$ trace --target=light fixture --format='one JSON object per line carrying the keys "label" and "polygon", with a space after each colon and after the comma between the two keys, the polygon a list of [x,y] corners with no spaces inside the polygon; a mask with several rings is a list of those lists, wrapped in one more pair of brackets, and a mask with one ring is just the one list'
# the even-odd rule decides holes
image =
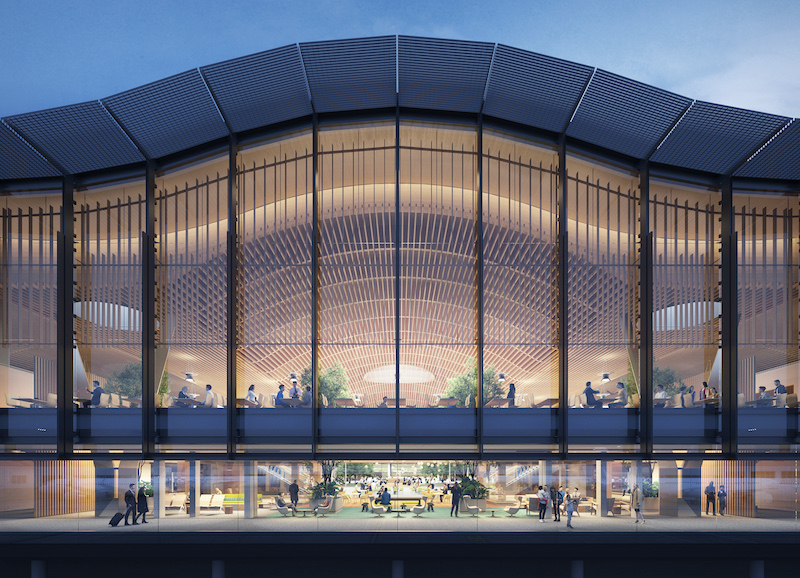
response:
{"label": "light fixture", "polygon": [[502,383],[505,381],[505,377],[504,373],[500,372],[502,373],[498,373],[498,380],[501,384]]}
{"label": "light fixture", "polygon": [[185,375],[186,375],[185,381],[190,383],[194,383],[194,381],[192,373],[187,372]]}
{"label": "light fixture", "polygon": [[291,374],[290,372],[290,380],[293,385],[296,385],[298,380],[297,379],[296,373],[292,372]]}
{"label": "light fixture", "polygon": [[601,381],[601,383],[606,383],[610,381],[609,374],[607,373],[603,373]]}

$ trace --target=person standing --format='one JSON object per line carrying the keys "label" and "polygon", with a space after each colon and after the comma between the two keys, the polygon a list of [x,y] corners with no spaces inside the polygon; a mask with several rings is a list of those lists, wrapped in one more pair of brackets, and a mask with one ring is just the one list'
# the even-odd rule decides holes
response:
{"label": "person standing", "polygon": [[560,521],[560,517],[558,505],[558,491],[554,485],[549,487],[549,498],[555,522]]}
{"label": "person standing", "polygon": [[460,501],[462,495],[462,491],[460,486],[457,481],[453,486],[450,491],[452,496],[452,502],[450,516],[452,517],[454,511],[457,518],[459,509]]}
{"label": "person standing", "polygon": [[299,487],[295,479],[290,485],[288,489],[290,496],[290,501],[293,507],[297,508],[298,503],[299,499]]}
{"label": "person standing", "polygon": [[637,482],[631,493],[631,505],[634,509],[636,518],[635,523],[639,523],[640,518],[642,523],[645,523],[642,510],[642,492]]}
{"label": "person standing", "polygon": [[128,518],[131,513],[133,514],[133,525],[138,525],[136,521],[137,513],[137,507],[135,490],[136,484],[131,483],[124,496],[126,507],[124,518],[125,525],[129,525]]}
{"label": "person standing", "polygon": [[508,406],[510,407],[514,407],[515,405],[515,400],[516,394],[515,389],[515,385],[516,384],[512,383],[509,386],[509,390],[507,395],[507,399],[509,400]]}
{"label": "person standing", "polygon": [[719,490],[717,493],[717,497],[719,504],[720,515],[724,517],[724,511],[726,507],[726,502],[727,494],[725,490],[725,486],[721,484]]}
{"label": "person standing", "polygon": [[538,499],[539,517],[540,523],[544,523],[545,521],[548,502],[548,494],[540,484],[537,495]]}
{"label": "person standing", "polygon": [[706,515],[708,515],[709,507],[710,505],[713,509],[713,515],[716,516],[716,501],[715,503],[716,492],[713,481],[711,481],[704,491],[707,499],[706,508]]}
{"label": "person standing", "polygon": [[149,523],[146,520],[146,514],[149,510],[146,493],[145,492],[145,487],[141,486],[138,491],[137,500],[137,505],[138,515],[134,518],[134,524],[140,515],[141,516],[143,524]]}
{"label": "person standing", "polygon": [[293,379],[292,382],[292,386],[289,390],[289,397],[293,399],[300,399],[301,393],[301,389],[298,387],[297,380]]}
{"label": "person standing", "polygon": [[779,379],[775,379],[777,380],[774,380],[774,391],[775,395],[780,394],[786,394],[787,390],[785,386],[781,383]]}
{"label": "person standing", "polygon": [[567,489],[565,500],[565,505],[568,518],[567,523],[567,527],[572,529],[571,521],[574,510],[576,506],[573,498]]}

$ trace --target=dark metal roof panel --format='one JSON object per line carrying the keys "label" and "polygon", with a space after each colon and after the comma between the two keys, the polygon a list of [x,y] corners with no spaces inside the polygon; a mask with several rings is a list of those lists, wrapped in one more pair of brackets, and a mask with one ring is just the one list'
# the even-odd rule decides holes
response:
{"label": "dark metal roof panel", "polygon": [[394,107],[396,103],[396,37],[390,36],[348,40],[305,43],[300,46],[315,110],[320,113],[338,111]]}
{"label": "dark metal roof panel", "polygon": [[16,179],[54,177],[60,176],[60,172],[44,159],[23,140],[4,124],[0,123],[0,179]]}
{"label": "dark metal roof panel", "polygon": [[9,117],[4,120],[38,149],[71,174],[104,169],[144,161],[143,156],[98,101],[89,102]]}
{"label": "dark metal roof panel", "polygon": [[488,43],[433,39],[399,36],[399,105],[405,107],[475,113],[480,111],[493,51],[495,45]]}
{"label": "dark metal roof panel", "polygon": [[235,132],[258,128],[312,114],[305,76],[299,50],[295,44],[244,57],[203,67],[201,71],[226,118]]}
{"label": "dark metal roof panel", "polygon": [[800,122],[796,119],[783,130],[750,160],[736,171],[735,176],[770,179],[800,180]]}
{"label": "dark metal roof panel", "polygon": [[698,101],[678,124],[651,158],[655,162],[720,174],[727,174],[790,119],[784,117]]}
{"label": "dark metal roof panel", "polygon": [[590,67],[498,44],[488,84],[483,112],[490,116],[559,133],[564,129],[593,69]]}
{"label": "dark metal roof panel", "polygon": [[136,142],[152,158],[157,158],[224,137],[229,133],[198,70],[191,70],[174,76],[106,98],[102,101]]}
{"label": "dark metal roof panel", "polygon": [[640,159],[646,157],[659,142],[692,101],[687,98],[598,69],[594,75],[567,130],[568,136]]}

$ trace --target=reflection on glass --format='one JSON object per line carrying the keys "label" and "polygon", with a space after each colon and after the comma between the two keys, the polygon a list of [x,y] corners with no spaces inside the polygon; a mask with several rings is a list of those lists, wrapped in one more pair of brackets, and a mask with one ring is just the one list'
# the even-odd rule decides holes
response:
{"label": "reflection on glass", "polygon": [[721,314],[719,242],[720,226],[720,196],[717,192],[651,183],[651,230],[653,234],[653,342],[654,346],[653,383],[655,387],[654,445],[668,451],[683,449],[714,450],[719,448],[719,410],[721,391],[722,351],[720,347]]}
{"label": "reflection on glass", "polygon": [[[639,254],[638,231],[639,208],[638,179],[630,174],[601,169],[578,159],[568,159],[569,252],[567,305],[568,313],[569,404],[573,411],[570,420],[570,442],[584,443],[586,451],[594,451],[598,435],[624,448],[631,447],[638,428],[638,408],[640,383],[638,356]],[[604,410],[590,415],[584,410]]]}
{"label": "reflection on glass", "polygon": [[156,355],[156,399],[159,410],[157,423],[159,447],[166,451],[179,450],[200,444],[209,452],[225,448],[226,421],[224,408],[235,401],[227,399],[227,188],[227,159],[220,159],[166,175],[160,180],[156,195],[156,312],[157,316]]}
{"label": "reflection on glass", "polygon": [[61,192],[50,191],[38,193],[8,193],[0,198],[2,210],[2,236],[0,240],[0,401],[0,446],[4,451],[54,451],[56,441],[57,369],[57,235],[60,229]]}
{"label": "reflection on glass", "polygon": [[141,442],[142,340],[142,257],[141,236],[145,229],[145,184],[141,180],[119,186],[80,190],[75,193],[75,277],[73,314],[75,335],[73,393],[77,416],[76,449],[98,448],[138,450]]}
{"label": "reflection on glass", "polygon": [[753,194],[734,194],[734,215],[738,241],[738,381],[739,434],[741,441],[773,444],[774,448],[787,451],[797,432],[797,388],[800,383],[798,329],[800,314],[798,310],[798,231],[800,227],[800,197],[760,192]]}

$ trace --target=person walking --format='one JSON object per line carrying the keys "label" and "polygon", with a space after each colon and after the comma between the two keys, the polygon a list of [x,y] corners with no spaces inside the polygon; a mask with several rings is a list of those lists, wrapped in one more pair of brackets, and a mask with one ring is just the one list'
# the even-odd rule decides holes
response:
{"label": "person walking", "polygon": [[295,479],[288,488],[290,496],[290,502],[292,506],[296,509],[298,504],[299,498],[299,487]]}
{"label": "person walking", "polygon": [[642,492],[637,482],[631,492],[631,505],[634,509],[635,513],[635,523],[639,523],[640,519],[642,523],[646,523],[642,512]]}
{"label": "person walking", "polygon": [[453,486],[450,491],[452,496],[452,502],[450,516],[452,517],[454,511],[456,517],[458,517],[459,505],[462,494],[462,490],[457,481]]}
{"label": "person walking", "polygon": [[706,516],[709,512],[709,506],[711,506],[713,510],[713,515],[716,516],[716,503],[715,499],[716,497],[716,492],[713,481],[711,481],[704,491],[707,500],[706,507]]}
{"label": "person walking", "polygon": [[136,484],[131,483],[124,496],[126,506],[126,510],[124,516],[124,525],[129,525],[128,518],[131,513],[133,514],[133,525],[138,525],[136,521],[137,512],[136,495],[135,490]]}
{"label": "person walking", "polygon": [[545,521],[548,502],[548,494],[540,484],[537,495],[538,499],[539,517],[540,523],[544,523]]}
{"label": "person walking", "polygon": [[721,484],[719,490],[717,493],[717,498],[719,505],[720,515],[724,517],[724,511],[726,507],[726,502],[727,494],[725,490],[725,486]]}
{"label": "person walking", "polygon": [[145,487],[141,486],[138,491],[137,500],[137,506],[138,514],[134,521],[138,520],[138,516],[141,516],[142,522],[144,524],[148,523],[146,520],[146,513],[150,511],[147,502],[147,497],[145,491]]}
{"label": "person walking", "polygon": [[568,491],[565,498],[565,505],[568,519],[567,520],[567,528],[572,529],[571,521],[574,510],[576,506],[573,498]]}

